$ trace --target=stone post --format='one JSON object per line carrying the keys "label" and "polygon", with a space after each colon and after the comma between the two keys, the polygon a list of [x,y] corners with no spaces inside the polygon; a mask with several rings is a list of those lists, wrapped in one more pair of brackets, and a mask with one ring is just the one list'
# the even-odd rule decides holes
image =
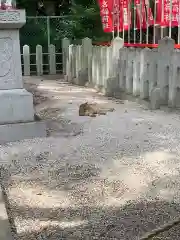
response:
{"label": "stone post", "polygon": [[96,82],[95,80],[96,78],[96,55],[95,57],[96,51],[96,46],[93,46],[92,51],[92,78],[91,82],[92,86],[94,86]]}
{"label": "stone post", "polygon": [[173,53],[174,51],[174,44],[175,44],[174,40],[168,37],[165,37],[159,41],[159,46],[158,51],[159,55],[158,62],[158,81],[157,83],[160,88],[160,100],[162,105],[168,103],[169,87],[169,82],[172,75],[171,73],[172,71],[172,61],[171,63]]}
{"label": "stone post", "polygon": [[149,96],[151,96],[151,93],[153,89],[157,87],[157,69],[158,63],[157,65],[158,61],[158,53],[157,49],[153,49],[148,53],[149,55],[149,64],[150,62],[149,67]]}
{"label": "stone post", "polygon": [[70,46],[69,44],[68,51],[68,56],[66,64],[66,71],[65,80],[71,83],[72,83],[73,78],[72,75],[72,64],[73,56],[72,58],[73,50],[73,44],[71,44]]}
{"label": "stone post", "polygon": [[127,60],[126,75],[126,93],[128,94],[132,94],[133,92],[133,63],[135,56],[135,49],[133,48],[128,48],[127,50],[126,48],[127,54]]}
{"label": "stone post", "polygon": [[149,99],[149,83],[150,79],[149,79],[152,72],[150,74],[149,69],[150,63],[150,59],[149,54],[150,56],[151,50],[148,48],[146,48],[142,50],[140,54],[140,98],[143,99]]}
{"label": "stone post", "polygon": [[169,82],[171,82],[172,74],[172,66],[171,62],[174,49],[174,44],[175,44],[174,40],[168,37],[165,37],[159,41],[157,67],[157,86],[153,89],[152,89],[150,97],[151,103],[151,108],[154,109],[160,108],[161,105],[166,105],[168,104],[169,94]]}
{"label": "stone post", "polygon": [[135,48],[135,57],[133,61],[133,96],[137,97],[138,96],[140,95],[140,64],[141,54],[141,50],[137,48],[136,50]]}
{"label": "stone post", "polygon": [[84,38],[82,41],[82,46],[83,50],[82,48],[83,54],[83,69],[86,70],[88,69],[88,56],[91,56],[92,54],[92,40],[88,38]]}
{"label": "stone post", "polygon": [[105,85],[106,71],[107,66],[106,65],[107,61],[106,60],[106,48],[108,47],[101,47],[101,55],[102,69],[102,89],[103,89]]}
{"label": "stone post", "polygon": [[110,77],[107,79],[106,84],[106,95],[109,96],[116,96],[114,95],[118,94],[120,87],[119,87],[118,66],[120,54],[120,49],[123,48],[124,44],[124,40],[119,37],[116,37],[112,42],[112,63],[109,64],[112,64],[112,68],[110,73]]}
{"label": "stone post", "polygon": [[78,77],[78,84],[80,85],[84,85],[89,81],[91,81],[91,72],[88,71],[92,69],[87,69],[90,68],[91,68],[92,62],[91,64],[92,52],[92,40],[88,38],[84,38],[82,41],[82,64],[81,69],[78,74],[77,79]]}
{"label": "stone post", "polygon": [[63,73],[65,77],[67,74],[67,63],[69,55],[69,50],[70,40],[68,38],[64,38],[63,40],[62,38],[62,47],[63,61]]}
{"label": "stone post", "polygon": [[121,50],[120,48],[119,64],[119,70],[118,68],[119,72],[118,76],[119,78],[119,87],[122,92],[126,91],[125,90],[126,84],[126,72],[127,64],[125,64],[127,61],[127,48],[122,48]]}
{"label": "stone post", "polygon": [[169,87],[169,91],[168,106],[173,108],[176,107],[180,107],[180,86],[179,82],[180,76],[180,54],[179,50],[175,50],[173,55],[172,58],[172,71],[170,73]]}
{"label": "stone post", "polygon": [[45,137],[46,133],[45,124],[42,122],[34,122],[34,117],[33,98],[32,94],[28,92],[23,88],[23,84],[21,66],[20,46],[19,41],[19,30],[25,23],[26,19],[24,10],[12,10],[10,11],[0,10],[0,77],[0,144],[11,141],[21,140],[26,138],[41,137]]}

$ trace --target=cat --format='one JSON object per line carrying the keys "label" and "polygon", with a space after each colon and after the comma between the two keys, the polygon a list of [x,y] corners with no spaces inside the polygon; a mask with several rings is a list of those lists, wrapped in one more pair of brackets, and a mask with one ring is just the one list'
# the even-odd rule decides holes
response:
{"label": "cat", "polygon": [[112,112],[116,109],[112,108],[106,108],[97,104],[98,103],[95,103],[91,104],[87,102],[82,104],[79,107],[79,116],[83,116],[96,117],[98,115],[106,115],[107,112]]}

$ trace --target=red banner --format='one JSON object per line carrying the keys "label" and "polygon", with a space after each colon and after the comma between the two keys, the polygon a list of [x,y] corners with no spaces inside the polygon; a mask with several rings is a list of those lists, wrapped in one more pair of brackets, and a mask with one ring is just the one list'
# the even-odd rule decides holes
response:
{"label": "red banner", "polygon": [[136,14],[136,28],[139,29],[146,29],[148,25],[149,26],[154,24],[154,21],[152,11],[150,7],[149,6],[149,0],[135,0]]}
{"label": "red banner", "polygon": [[[170,21],[172,27],[180,25],[180,0],[155,0],[156,4],[156,19],[153,18],[152,10],[149,5],[149,0],[134,0],[135,5],[136,9],[136,29],[147,29],[147,27],[152,25],[156,23],[161,26],[166,26],[164,27],[170,26]],[[132,0],[98,0],[99,2],[101,19],[102,19],[103,30],[106,32],[110,32],[119,30],[120,32],[124,30],[128,30],[132,26],[131,20],[131,16],[132,12],[131,3]],[[172,1],[172,4],[169,3]]]}
{"label": "red banner", "polygon": [[101,19],[104,32],[112,32],[113,30],[112,13],[113,4],[113,0],[99,0],[100,12]]}
{"label": "red banner", "polygon": [[120,32],[124,30],[128,30],[131,26],[131,5],[131,0],[99,0],[100,12],[103,28],[104,32],[110,32],[114,31],[112,30],[117,31],[119,27],[119,30]]}
{"label": "red banner", "polygon": [[121,0],[120,3],[120,19],[122,15],[123,17],[122,27],[124,30],[128,30],[131,26],[131,0]]}
{"label": "red banner", "polygon": [[[170,26],[170,22],[171,24],[171,26],[178,26],[180,21],[180,2],[179,0],[157,0],[157,16],[156,23],[166,27],[166,26]],[[172,4],[170,4],[171,2],[172,1]]]}
{"label": "red banner", "polygon": [[128,30],[131,26],[131,0],[113,0],[113,7],[112,12],[113,10],[113,16],[114,30],[117,31],[119,27],[119,30],[120,32],[124,30]]}

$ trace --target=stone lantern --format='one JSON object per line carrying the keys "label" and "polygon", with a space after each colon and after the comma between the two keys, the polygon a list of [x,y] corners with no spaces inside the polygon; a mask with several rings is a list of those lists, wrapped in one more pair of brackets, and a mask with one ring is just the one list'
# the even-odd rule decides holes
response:
{"label": "stone lantern", "polygon": [[[25,10],[18,10],[9,5],[6,5],[9,9],[0,9],[0,144],[11,141],[21,140],[27,138],[42,137],[46,137],[46,132],[45,125],[42,121],[36,122],[34,120],[34,115],[33,98],[32,94],[27,91],[23,88],[23,83],[21,65],[20,45],[19,38],[19,30],[26,22]],[[6,4],[12,3],[12,1],[6,0]],[[1,4],[3,1],[1,0]]]}

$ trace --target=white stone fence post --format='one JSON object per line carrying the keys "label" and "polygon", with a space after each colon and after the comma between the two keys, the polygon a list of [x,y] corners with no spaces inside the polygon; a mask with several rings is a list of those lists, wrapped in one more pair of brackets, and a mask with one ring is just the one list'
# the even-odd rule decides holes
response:
{"label": "white stone fence post", "polygon": [[[56,62],[56,55],[60,55],[62,53],[56,53],[56,51],[55,46],[51,44],[50,46],[49,44],[48,52],[46,53],[43,52],[43,49],[41,45],[37,45],[36,48],[36,52],[34,53],[32,53],[30,48],[28,45],[24,45],[23,48],[22,57],[22,61],[23,75],[25,76],[29,76],[32,74],[30,73],[35,74],[38,76],[40,76],[44,74],[47,74],[47,71],[44,71],[44,65],[48,65],[48,74],[51,75],[56,75],[58,72],[60,68],[56,66],[61,65],[62,65],[62,63],[60,63]],[[46,62],[43,61],[43,55],[45,55],[45,53],[48,57],[48,61]],[[66,70],[63,63],[63,72],[64,72],[65,74]],[[35,61],[35,63],[31,60],[34,59]],[[65,59],[63,56],[63,61],[65,61]],[[66,49],[67,51],[69,50],[67,49]],[[35,59],[33,58],[34,56],[35,58]]]}

